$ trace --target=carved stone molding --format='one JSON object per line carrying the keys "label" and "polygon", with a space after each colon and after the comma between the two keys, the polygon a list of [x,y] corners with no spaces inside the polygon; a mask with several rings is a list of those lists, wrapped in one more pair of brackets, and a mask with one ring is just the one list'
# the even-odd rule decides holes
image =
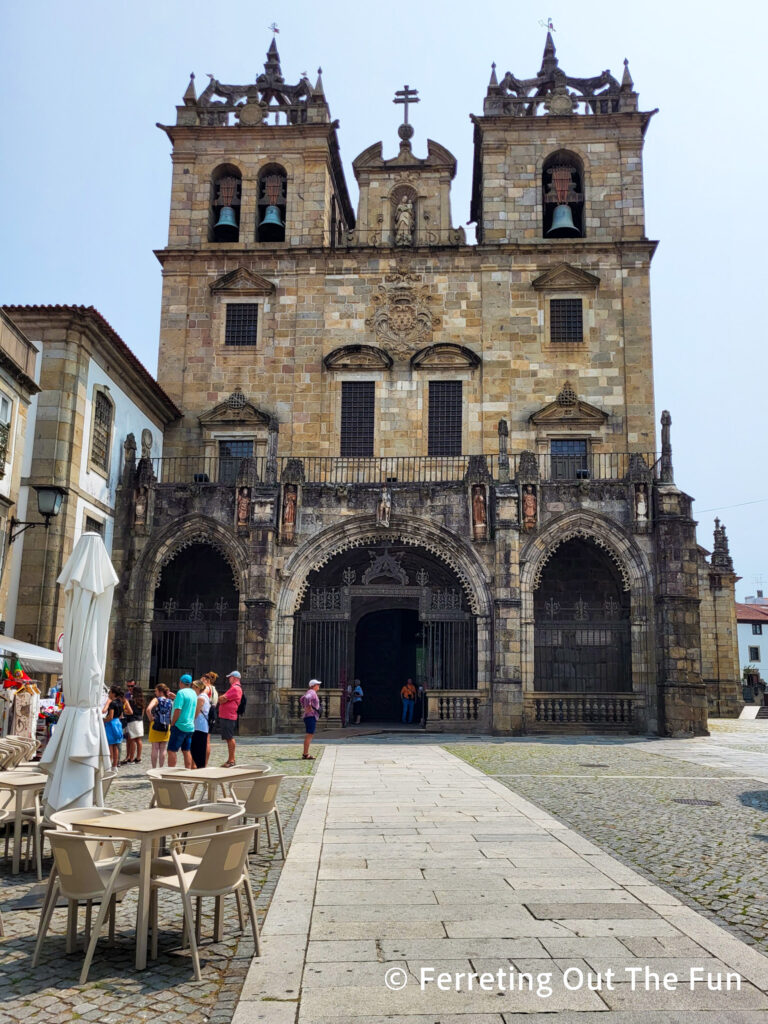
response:
{"label": "carved stone molding", "polygon": [[323,358],[323,362],[327,370],[390,369],[393,364],[393,359],[384,349],[371,345],[348,345],[335,349]]}
{"label": "carved stone molding", "polygon": [[433,301],[428,287],[422,283],[421,275],[410,273],[399,272],[386,275],[384,282],[372,297],[373,312],[365,321],[366,326],[374,332],[379,340],[399,359],[406,359],[418,348],[431,340],[433,331],[441,325],[441,318],[433,313],[430,307]]}

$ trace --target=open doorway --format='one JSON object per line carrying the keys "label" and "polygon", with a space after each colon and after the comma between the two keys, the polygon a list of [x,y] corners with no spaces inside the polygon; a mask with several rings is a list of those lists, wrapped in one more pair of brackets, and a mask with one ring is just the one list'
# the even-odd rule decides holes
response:
{"label": "open doorway", "polygon": [[412,678],[418,685],[422,659],[421,628],[418,611],[414,609],[386,609],[365,614],[358,622],[355,635],[354,677],[360,679],[364,694],[364,719],[367,723],[400,721],[401,713],[400,690],[408,677]]}

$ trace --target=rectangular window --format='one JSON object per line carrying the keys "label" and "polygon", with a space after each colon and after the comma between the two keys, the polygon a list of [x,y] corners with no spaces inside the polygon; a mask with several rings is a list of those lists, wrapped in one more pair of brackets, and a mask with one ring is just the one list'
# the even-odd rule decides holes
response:
{"label": "rectangular window", "polygon": [[89,532],[96,533],[103,538],[104,534],[104,523],[86,514],[84,525],[84,532],[88,533]]}
{"label": "rectangular window", "polygon": [[551,343],[574,344],[581,344],[583,340],[583,316],[581,299],[551,299],[550,304],[550,339]]}
{"label": "rectangular window", "polygon": [[375,381],[343,381],[342,388],[341,431],[340,452],[341,456],[373,456],[374,450],[375,398]]}
{"label": "rectangular window", "polygon": [[551,480],[574,480],[588,478],[588,453],[586,440],[552,440],[550,444],[551,468]]}
{"label": "rectangular window", "polygon": [[9,425],[11,421],[12,403],[11,399],[4,395],[0,394],[0,425]]}
{"label": "rectangular window", "polygon": [[96,466],[105,471],[108,469],[109,453],[111,437],[113,410],[112,403],[102,391],[96,391],[94,398],[94,407],[93,430],[90,461]]}
{"label": "rectangular window", "polygon": [[749,646],[749,662],[760,662],[760,648],[757,646]]}
{"label": "rectangular window", "polygon": [[236,346],[241,347],[257,345],[258,303],[227,303],[226,310],[225,344],[229,346]]}
{"label": "rectangular window", "polygon": [[236,481],[241,461],[253,456],[253,440],[226,440],[219,442],[219,482],[234,485]]}
{"label": "rectangular window", "polygon": [[762,635],[762,624],[756,623],[752,623],[752,635]]}
{"label": "rectangular window", "polygon": [[428,455],[433,456],[457,456],[462,454],[462,381],[430,381],[429,388]]}

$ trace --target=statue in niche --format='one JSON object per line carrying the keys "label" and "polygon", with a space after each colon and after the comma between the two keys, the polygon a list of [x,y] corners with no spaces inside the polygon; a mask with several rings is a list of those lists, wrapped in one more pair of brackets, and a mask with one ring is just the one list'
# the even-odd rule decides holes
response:
{"label": "statue in niche", "polygon": [[526,531],[534,530],[536,528],[537,516],[537,499],[535,489],[533,485],[529,484],[524,487],[523,502],[523,526]]}
{"label": "statue in niche", "polygon": [[237,498],[237,523],[238,527],[243,526],[248,526],[250,518],[251,502],[251,492],[249,487],[244,486],[239,488]]}
{"label": "statue in niche", "polygon": [[283,539],[288,541],[293,540],[295,533],[295,529],[297,505],[297,485],[289,484],[284,487],[282,522],[282,535]]}
{"label": "statue in niche", "polygon": [[647,488],[644,483],[636,484],[635,495],[635,517],[637,522],[648,522],[648,499]]}
{"label": "statue in niche", "polygon": [[142,459],[151,459],[151,451],[153,439],[151,431],[147,428],[143,428],[141,437]]}
{"label": "statue in niche", "polygon": [[137,489],[135,501],[134,526],[142,526],[146,525],[148,498],[148,490],[147,486],[143,485]]}
{"label": "statue in niche", "polygon": [[472,492],[472,506],[473,538],[476,540],[485,540],[487,536],[487,513],[485,487],[481,484],[473,485]]}
{"label": "statue in niche", "polygon": [[385,487],[382,492],[380,498],[377,508],[377,525],[381,527],[388,528],[390,524],[391,504],[391,495],[389,489]]}
{"label": "statue in niche", "polygon": [[395,228],[395,246],[412,246],[415,227],[415,218],[413,202],[409,196],[405,195],[401,198],[395,210],[394,218]]}

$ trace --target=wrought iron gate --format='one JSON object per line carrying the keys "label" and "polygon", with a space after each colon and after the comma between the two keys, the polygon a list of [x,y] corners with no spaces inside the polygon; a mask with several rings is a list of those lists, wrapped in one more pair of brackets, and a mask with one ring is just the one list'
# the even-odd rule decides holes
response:
{"label": "wrought iron gate", "polygon": [[474,618],[468,616],[460,620],[430,620],[423,623],[424,653],[424,683],[428,689],[473,689],[477,687],[476,654],[476,626]]}
{"label": "wrought iron gate", "polygon": [[295,617],[293,672],[294,686],[303,686],[312,678],[320,679],[328,687],[338,687],[342,685],[347,659],[348,623],[344,620],[321,618],[299,614]]}
{"label": "wrought iron gate", "polygon": [[563,620],[535,626],[535,669],[534,688],[539,691],[589,693],[612,693],[632,690],[629,621],[584,622]]}
{"label": "wrought iron gate", "polygon": [[204,672],[214,669],[221,677],[235,665],[237,656],[237,610],[221,599],[208,609],[198,598],[188,607],[181,607],[173,600],[164,601],[162,609],[157,609],[152,624],[152,650],[150,670],[150,685],[160,682],[176,684],[181,673],[188,672],[197,677]]}

